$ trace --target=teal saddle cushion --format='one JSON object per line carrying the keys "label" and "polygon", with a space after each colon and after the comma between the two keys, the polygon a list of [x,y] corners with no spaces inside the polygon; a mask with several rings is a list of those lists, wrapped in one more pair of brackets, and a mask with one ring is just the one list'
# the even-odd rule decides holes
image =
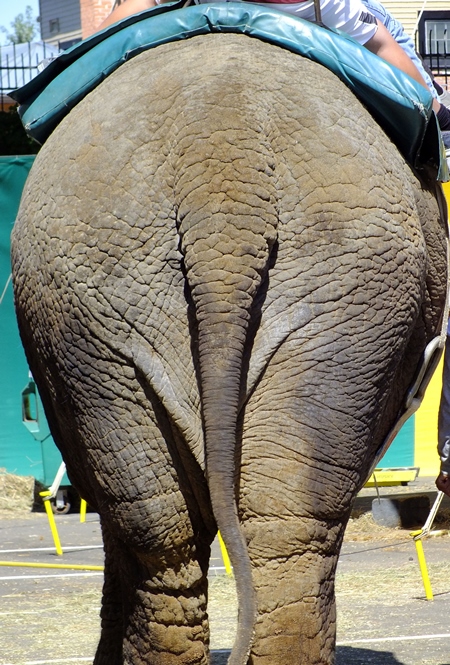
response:
{"label": "teal saddle cushion", "polygon": [[449,178],[436,118],[432,108],[432,95],[407,75],[370,52],[344,33],[326,28],[279,11],[244,2],[224,2],[183,7],[183,2],[174,2],[153,8],[127,18],[77,44],[57,57],[34,79],[10,95],[20,104],[19,111],[26,132],[42,144],[65,115],[106,77],[128,60],[145,50],[173,41],[214,32],[227,32],[240,33],[275,44],[323,65],[336,74],[366,106],[410,164],[416,167],[426,164],[435,164],[440,180]]}

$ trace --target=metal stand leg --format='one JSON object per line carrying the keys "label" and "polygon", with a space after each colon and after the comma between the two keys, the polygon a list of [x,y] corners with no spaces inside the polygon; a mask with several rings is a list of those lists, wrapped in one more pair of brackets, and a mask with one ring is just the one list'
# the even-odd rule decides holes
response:
{"label": "metal stand leg", "polygon": [[81,499],[80,506],[80,523],[84,523],[86,519],[87,503],[84,499]]}
{"label": "metal stand leg", "polygon": [[55,497],[57,493],[66,469],[65,463],[63,461],[60,466],[53,482],[49,489],[46,491],[40,492],[40,495],[43,499],[44,505],[49,523],[57,554],[59,555],[63,554],[54,516],[50,500]]}
{"label": "metal stand leg", "polygon": [[415,542],[416,550],[426,596],[427,600],[433,600],[433,595],[423,548],[422,539],[429,533],[444,495],[443,492],[439,491],[432,508],[423,528],[417,531],[412,532],[411,535]]}
{"label": "metal stand leg", "polygon": [[56,550],[57,555],[62,555],[63,553],[57,529],[53,512],[50,501],[52,495],[50,491],[44,491],[39,493],[43,499],[44,505],[49,523],[50,527]]}
{"label": "metal stand leg", "polygon": [[219,542],[223,561],[227,575],[232,575],[232,568],[228,553],[225,546],[224,542],[221,536],[220,532],[218,532],[218,538]]}

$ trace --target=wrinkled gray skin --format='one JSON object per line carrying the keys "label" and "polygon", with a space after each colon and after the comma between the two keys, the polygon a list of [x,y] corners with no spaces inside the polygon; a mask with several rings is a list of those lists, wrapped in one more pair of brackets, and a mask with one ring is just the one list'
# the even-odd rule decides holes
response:
{"label": "wrinkled gray skin", "polygon": [[358,101],[329,71],[289,52],[245,36],[210,35],[156,48],[133,59],[100,85],[60,125],[40,152],[29,178],[13,236],[14,280],[19,327],[55,438],[63,454],[74,486],[101,515],[106,555],[102,632],[95,664],[201,665],[208,662],[207,571],[210,544],[219,525],[234,566],[241,609],[237,643],[230,663],[246,664],[253,631],[252,665],[328,665],[333,662],[335,638],[334,572],[352,501],[365,478],[375,452],[392,425],[425,344],[434,336],[443,303],[446,277],[445,232],[432,183],[421,183]]}

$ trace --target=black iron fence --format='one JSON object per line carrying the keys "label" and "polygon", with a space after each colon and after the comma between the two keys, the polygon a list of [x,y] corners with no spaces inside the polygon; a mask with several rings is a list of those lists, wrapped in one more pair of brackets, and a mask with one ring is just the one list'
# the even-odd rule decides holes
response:
{"label": "black iron fence", "polygon": [[442,86],[443,83],[445,87],[450,83],[450,53],[447,47],[448,42],[446,32],[442,33],[438,39],[435,34],[436,25],[431,31],[419,30],[417,49],[426,65]]}
{"label": "black iron fence", "polygon": [[437,52],[438,53],[434,53],[425,54],[422,58],[424,62],[429,68],[440,84],[445,86],[447,88],[450,81],[450,54]]}
{"label": "black iron fence", "polygon": [[22,86],[27,83],[36,76],[45,61],[55,56],[58,51],[57,48],[44,42],[30,42],[22,44],[15,44],[0,46],[0,111],[8,110],[13,103],[8,93],[17,88]]}
{"label": "black iron fence", "polygon": [[441,85],[447,89],[448,85],[450,82],[450,54],[443,48],[439,49],[439,42],[436,51],[437,52],[424,53],[425,49],[420,49],[421,56],[426,69],[433,74],[433,75]]}

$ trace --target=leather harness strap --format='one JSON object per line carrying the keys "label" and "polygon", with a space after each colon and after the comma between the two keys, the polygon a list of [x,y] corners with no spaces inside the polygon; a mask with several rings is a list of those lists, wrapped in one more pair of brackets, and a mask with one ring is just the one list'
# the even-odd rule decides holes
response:
{"label": "leather harness strap", "polygon": [[321,15],[320,0],[314,0],[315,18],[315,22],[320,25],[323,25]]}

